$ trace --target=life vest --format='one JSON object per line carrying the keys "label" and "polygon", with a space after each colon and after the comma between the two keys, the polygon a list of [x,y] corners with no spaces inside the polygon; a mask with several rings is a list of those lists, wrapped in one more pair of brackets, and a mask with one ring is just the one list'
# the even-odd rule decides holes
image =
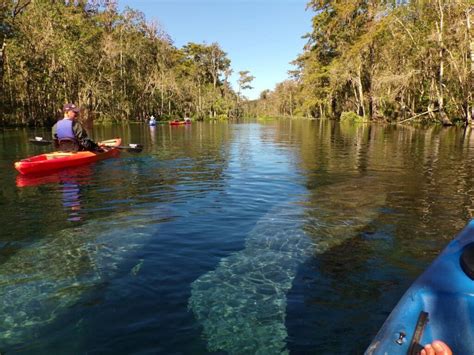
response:
{"label": "life vest", "polygon": [[73,121],[68,119],[63,119],[57,122],[56,131],[57,139],[60,140],[65,139],[76,140],[76,138],[73,129]]}
{"label": "life vest", "polygon": [[56,127],[56,134],[58,142],[58,148],[62,151],[78,151],[80,148],[79,142],[75,136],[73,129],[73,121],[68,119],[63,119],[58,121]]}

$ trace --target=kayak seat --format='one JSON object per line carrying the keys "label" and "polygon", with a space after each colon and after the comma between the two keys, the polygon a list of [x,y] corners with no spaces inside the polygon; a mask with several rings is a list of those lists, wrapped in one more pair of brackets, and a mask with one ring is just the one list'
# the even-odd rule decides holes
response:
{"label": "kayak seat", "polygon": [[58,140],[58,148],[60,151],[67,152],[76,152],[80,150],[80,148],[79,144],[76,139],[67,138],[63,138]]}
{"label": "kayak seat", "polygon": [[460,261],[461,267],[466,275],[473,280],[474,280],[474,243],[467,244],[464,248],[460,257]]}

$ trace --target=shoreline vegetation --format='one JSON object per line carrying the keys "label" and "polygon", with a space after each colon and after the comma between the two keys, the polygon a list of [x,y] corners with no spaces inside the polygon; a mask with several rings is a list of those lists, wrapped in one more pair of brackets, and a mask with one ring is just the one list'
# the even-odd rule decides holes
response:
{"label": "shoreline vegetation", "polygon": [[295,70],[289,72],[289,78],[269,90],[262,91],[258,100],[247,100],[242,92],[252,87],[253,75],[248,71],[240,71],[237,90],[230,85],[231,61],[218,43],[189,43],[178,49],[170,37],[157,23],[147,21],[143,13],[129,8],[119,13],[116,1],[85,0],[69,1],[48,1],[16,0],[0,4],[0,126],[51,126],[61,113],[59,109],[64,102],[75,102],[83,108],[82,118],[88,123],[145,121],[152,113],[162,121],[191,116],[194,120],[232,120],[244,117],[297,117],[338,119],[342,121],[408,123],[419,121],[444,125],[471,124],[474,113],[474,4],[472,0],[454,2],[445,0],[419,1],[349,1],[310,0],[306,6],[314,13],[311,32],[305,35],[308,42],[294,61]]}

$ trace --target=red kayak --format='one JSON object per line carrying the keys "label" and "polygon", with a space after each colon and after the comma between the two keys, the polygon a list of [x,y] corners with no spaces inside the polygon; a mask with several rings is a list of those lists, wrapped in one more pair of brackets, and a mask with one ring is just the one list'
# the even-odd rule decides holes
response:
{"label": "red kayak", "polygon": [[169,125],[186,125],[191,124],[191,121],[169,121]]}
{"label": "red kayak", "polygon": [[39,174],[66,168],[87,164],[115,156],[119,153],[119,147],[121,143],[121,139],[119,138],[108,140],[97,143],[104,148],[104,152],[81,151],[77,152],[60,152],[60,151],[38,155],[15,162],[15,167],[22,175],[33,174]]}

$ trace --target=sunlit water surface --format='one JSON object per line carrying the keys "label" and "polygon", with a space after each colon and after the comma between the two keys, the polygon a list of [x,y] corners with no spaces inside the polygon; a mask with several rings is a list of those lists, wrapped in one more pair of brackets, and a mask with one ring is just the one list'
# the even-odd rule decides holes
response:
{"label": "sunlit water surface", "polygon": [[6,130],[0,133],[0,298],[0,352],[30,354],[88,353],[93,354],[139,353],[198,354],[217,352],[235,354],[321,353],[354,354],[363,352],[402,293],[471,217],[474,206],[474,135],[459,129],[397,127],[377,125],[341,125],[335,122],[278,120],[261,123],[196,123],[187,127],[131,125],[94,127],[93,135],[97,140],[120,136],[127,143],[143,143],[146,149],[140,154],[123,153],[117,158],[47,176],[26,179],[18,176],[12,162],[51,149],[27,145],[28,137],[48,134],[41,130]]}

